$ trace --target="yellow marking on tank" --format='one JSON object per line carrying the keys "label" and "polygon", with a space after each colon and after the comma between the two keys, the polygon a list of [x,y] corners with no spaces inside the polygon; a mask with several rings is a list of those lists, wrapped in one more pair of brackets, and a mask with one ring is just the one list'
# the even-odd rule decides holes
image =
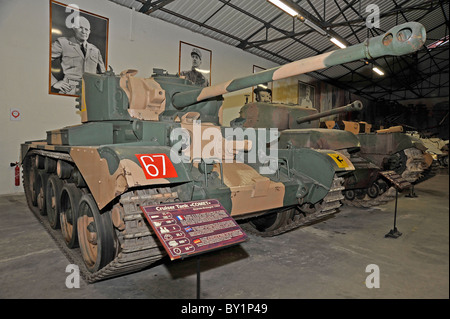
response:
{"label": "yellow marking on tank", "polygon": [[339,168],[345,168],[349,166],[346,160],[340,154],[334,153],[327,153],[328,157],[329,156],[335,161]]}

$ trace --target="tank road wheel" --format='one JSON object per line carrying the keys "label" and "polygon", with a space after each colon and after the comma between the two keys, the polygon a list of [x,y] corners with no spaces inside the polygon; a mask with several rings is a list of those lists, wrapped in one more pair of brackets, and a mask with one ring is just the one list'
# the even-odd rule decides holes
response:
{"label": "tank road wheel", "polygon": [[367,194],[369,197],[373,199],[378,197],[380,194],[380,188],[376,182],[374,182],[367,190]]}
{"label": "tank road wheel", "polygon": [[115,258],[115,248],[114,231],[110,213],[108,212],[100,214],[96,203],[90,194],[84,194],[81,198],[78,208],[79,217],[77,223],[78,239],[82,256],[88,270],[92,272],[95,272],[101,269]]}
{"label": "tank road wheel", "polygon": [[77,224],[79,203],[82,196],[82,191],[74,184],[70,183],[64,185],[61,191],[60,202],[60,221],[62,234],[66,244],[70,248],[74,248],[78,246]]}
{"label": "tank road wheel", "polygon": [[351,189],[347,190],[345,190],[344,193],[345,199],[350,200],[348,201],[353,201],[355,199],[356,195],[355,191]]}
{"label": "tank road wheel", "polygon": [[31,167],[29,172],[28,181],[28,186],[30,194],[31,202],[33,206],[37,206],[37,190],[36,186],[37,170],[33,167]]}
{"label": "tank road wheel", "polygon": [[356,189],[355,191],[356,197],[357,199],[362,200],[364,199],[366,194],[366,190],[364,189]]}
{"label": "tank road wheel", "polygon": [[296,224],[296,215],[297,209],[295,208],[291,208],[257,217],[252,219],[246,223],[242,224],[244,229],[256,235],[263,237],[269,237],[278,235],[287,231],[293,228]]}
{"label": "tank road wheel", "polygon": [[46,207],[47,215],[49,222],[50,226],[54,229],[60,228],[60,220],[59,216],[60,212],[60,196],[62,188],[63,188],[64,182],[55,175],[51,175],[47,182],[45,195],[46,197]]}
{"label": "tank road wheel", "polygon": [[255,220],[250,221],[250,225],[254,227],[258,232],[263,233],[268,233],[273,231],[287,224],[290,216],[287,211],[280,211],[282,212],[277,212],[265,215],[254,219]]}
{"label": "tank road wheel", "polygon": [[41,215],[46,215],[47,211],[46,210],[46,195],[45,197],[46,186],[48,178],[48,174],[44,171],[36,170],[35,179],[35,184],[36,200],[39,211]]}

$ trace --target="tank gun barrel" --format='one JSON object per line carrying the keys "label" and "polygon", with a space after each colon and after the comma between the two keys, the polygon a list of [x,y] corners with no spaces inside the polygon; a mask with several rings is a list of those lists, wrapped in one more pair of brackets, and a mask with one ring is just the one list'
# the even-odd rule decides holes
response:
{"label": "tank gun barrel", "polygon": [[324,117],[340,113],[346,112],[357,111],[361,111],[363,107],[363,105],[361,101],[357,100],[347,105],[330,110],[311,115],[310,116],[302,117],[297,118],[297,123],[299,124],[312,121]]}
{"label": "tank gun barrel", "polygon": [[415,52],[420,49],[425,42],[426,38],[426,31],[422,24],[415,22],[408,22],[392,28],[383,35],[367,39],[362,43],[345,48],[321,54],[316,56],[303,59],[257,73],[205,88],[201,88],[183,92],[175,93],[172,97],[172,104],[178,109],[182,109],[185,107],[210,98],[261,84],[294,76],[362,59],[372,59],[383,56],[391,55],[398,56]]}

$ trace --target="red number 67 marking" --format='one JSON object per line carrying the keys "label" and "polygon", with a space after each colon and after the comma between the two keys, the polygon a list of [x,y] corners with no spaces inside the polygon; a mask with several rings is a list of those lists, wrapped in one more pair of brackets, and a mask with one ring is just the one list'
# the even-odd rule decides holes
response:
{"label": "red number 67 marking", "polygon": [[138,159],[141,166],[147,179],[168,178],[174,178],[178,177],[177,173],[172,163],[166,154],[134,154]]}

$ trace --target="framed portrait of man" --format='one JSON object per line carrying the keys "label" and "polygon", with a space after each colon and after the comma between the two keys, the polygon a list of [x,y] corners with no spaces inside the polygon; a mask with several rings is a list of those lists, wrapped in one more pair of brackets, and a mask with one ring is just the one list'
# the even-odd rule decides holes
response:
{"label": "framed portrait of man", "polygon": [[[273,82],[269,82],[271,83],[262,83],[255,87],[252,87],[252,102],[262,102],[271,103],[272,101],[272,96]],[[257,73],[263,71],[267,70],[266,69],[255,65],[253,65],[253,73]]]}
{"label": "framed portrait of man", "polygon": [[304,107],[316,108],[315,97],[315,86],[299,81],[298,84],[298,102],[299,106]]}
{"label": "framed portrait of man", "polygon": [[206,87],[211,85],[211,75],[212,51],[204,48],[181,41],[180,40],[179,49],[179,75],[184,77],[192,83],[201,86]]}
{"label": "framed portrait of man", "polygon": [[81,81],[84,72],[93,73],[104,73],[107,68],[107,63],[109,19],[101,16],[81,9],[76,5],[68,5],[52,0],[50,0],[50,28],[49,85],[49,94],[72,96],[77,96],[76,87]]}

